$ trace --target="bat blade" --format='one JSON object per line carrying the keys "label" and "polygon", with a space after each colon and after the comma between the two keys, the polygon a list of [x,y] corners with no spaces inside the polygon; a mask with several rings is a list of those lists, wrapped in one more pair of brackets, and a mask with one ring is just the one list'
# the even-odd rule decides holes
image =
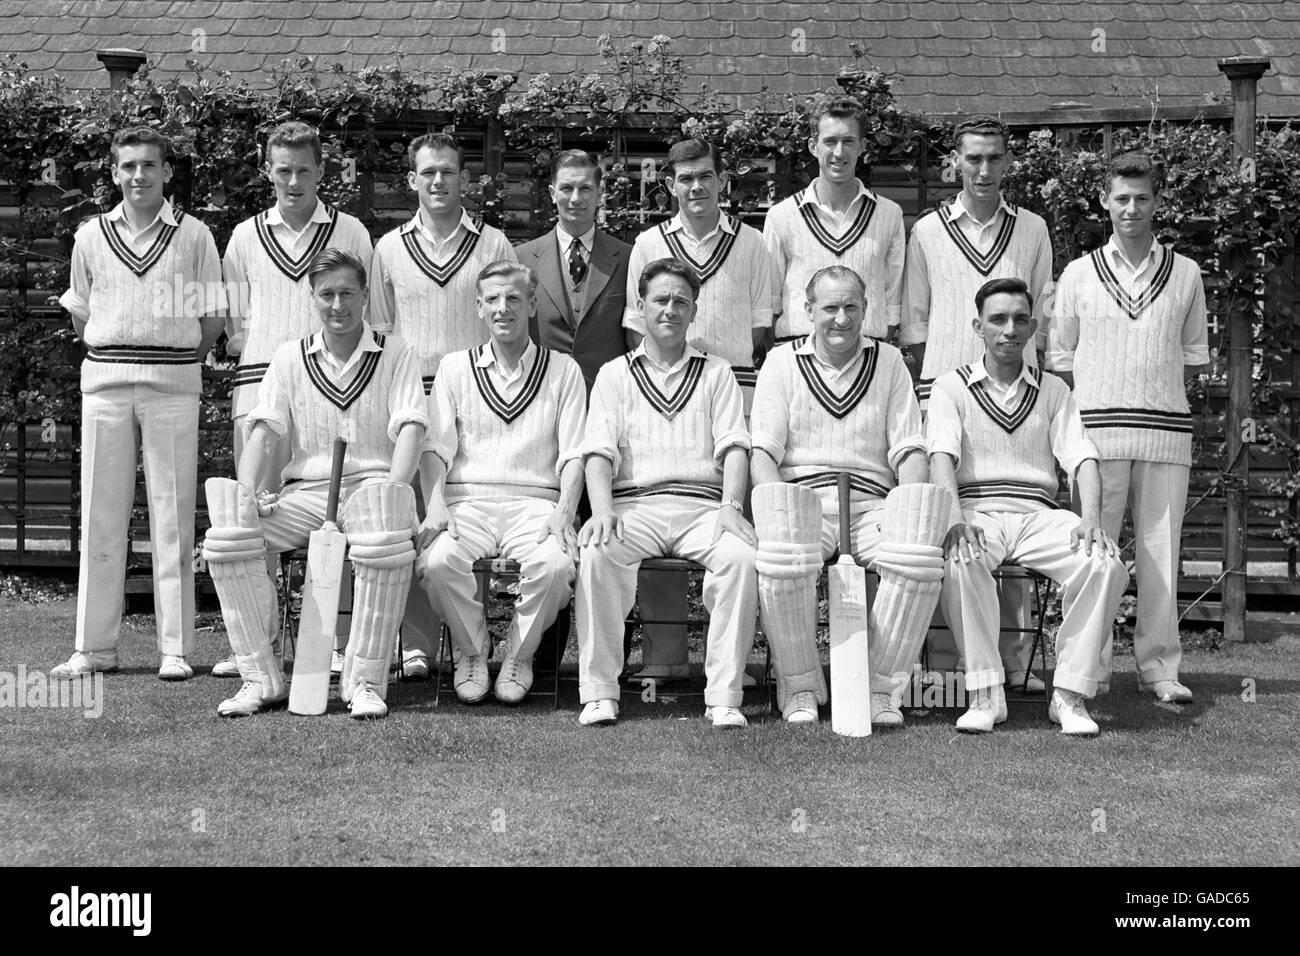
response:
{"label": "bat blade", "polygon": [[849,555],[843,555],[828,571],[831,698],[832,730],[837,734],[854,737],[871,736],[870,689],[871,677],[868,648],[868,616],[865,573]]}
{"label": "bat blade", "polygon": [[292,680],[290,686],[289,711],[294,714],[315,716],[325,713],[328,701],[331,657],[334,647],[346,548],[346,535],[330,525],[311,533],[309,543],[307,565],[302,594],[302,603]]}

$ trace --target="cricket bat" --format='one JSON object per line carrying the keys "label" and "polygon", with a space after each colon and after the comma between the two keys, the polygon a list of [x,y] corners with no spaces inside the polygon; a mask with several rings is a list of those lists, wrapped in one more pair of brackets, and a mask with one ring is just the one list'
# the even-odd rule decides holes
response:
{"label": "cricket bat", "polygon": [[870,736],[872,732],[870,706],[871,675],[868,650],[868,616],[865,572],[853,559],[850,523],[850,475],[840,472],[838,479],[840,540],[840,558],[828,571],[829,625],[832,730],[837,734],[854,737]]}
{"label": "cricket bat", "polygon": [[332,467],[325,520],[322,527],[310,535],[293,672],[290,687],[289,712],[300,715],[320,715],[325,713],[329,695],[331,655],[335,645],[335,635],[343,576],[347,538],[337,527],[338,504],[347,443],[341,438],[334,440]]}

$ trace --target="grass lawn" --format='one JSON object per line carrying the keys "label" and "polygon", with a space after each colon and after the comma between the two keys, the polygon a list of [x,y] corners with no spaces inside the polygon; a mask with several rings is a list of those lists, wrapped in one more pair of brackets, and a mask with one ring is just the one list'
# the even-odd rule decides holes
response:
{"label": "grass lawn", "polygon": [[[176,686],[157,681],[151,616],[129,615],[123,631],[123,672],[107,676],[104,714],[95,720],[69,709],[0,708],[0,858],[9,864],[688,864],[1300,864],[1300,774],[1294,754],[1300,727],[1300,635],[1228,649],[1194,646],[1184,658],[1184,679],[1198,694],[1193,708],[1162,707],[1137,694],[1131,656],[1118,658],[1114,691],[1091,708],[1104,731],[1095,741],[1065,739],[1047,723],[1045,703],[1012,703],[1008,722],[987,738],[958,735],[953,711],[910,717],[907,728],[861,740],[839,739],[827,724],[792,728],[764,715],[761,693],[746,700],[749,729],[717,733],[705,724],[699,697],[649,703],[625,695],[622,721],[613,728],[579,728],[576,676],[568,673],[558,713],[539,695],[518,709],[433,702],[432,684],[403,684],[386,722],[354,723],[336,701],[324,719],[276,713],[233,722],[217,718],[214,706],[238,687],[206,672],[227,650],[218,616],[204,615],[196,679]],[[68,598],[35,605],[0,596],[0,671],[47,669],[71,651],[76,602]],[[1255,701],[1242,701],[1245,678],[1254,680]]]}

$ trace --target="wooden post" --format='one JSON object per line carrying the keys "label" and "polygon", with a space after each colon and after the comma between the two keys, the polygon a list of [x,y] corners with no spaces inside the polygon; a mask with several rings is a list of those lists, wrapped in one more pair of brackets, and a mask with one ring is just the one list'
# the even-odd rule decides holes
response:
{"label": "wooden post", "polygon": [[[1223,612],[1225,637],[1232,642],[1245,641],[1247,547],[1249,490],[1249,447],[1243,443],[1243,422],[1251,417],[1253,316],[1253,283],[1249,297],[1242,301],[1236,299],[1229,317],[1228,376],[1229,398],[1225,425],[1228,469],[1225,493]],[[1234,139],[1241,170],[1254,183],[1254,169],[1257,83],[1271,65],[1268,58],[1242,57],[1220,59],[1217,66],[1231,81]],[[1251,274],[1256,267],[1246,252],[1234,251],[1231,270],[1238,274]],[[1247,192],[1243,214],[1247,222],[1253,222],[1252,195]]]}
{"label": "wooden post", "polygon": [[133,78],[136,72],[146,62],[146,54],[137,50],[121,48],[99,50],[96,57],[110,73],[110,90],[117,91]]}

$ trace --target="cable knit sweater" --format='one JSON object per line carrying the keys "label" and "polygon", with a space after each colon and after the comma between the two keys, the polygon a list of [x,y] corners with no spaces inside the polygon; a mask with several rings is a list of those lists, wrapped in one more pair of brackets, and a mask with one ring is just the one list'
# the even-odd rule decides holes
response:
{"label": "cable knit sweater", "polygon": [[627,303],[623,325],[643,335],[646,327],[638,305],[638,281],[646,265],[660,258],[675,258],[694,267],[703,284],[697,302],[697,314],[688,333],[688,343],[699,351],[719,357],[731,365],[740,384],[752,388],[757,378],[753,363],[753,329],[771,326],[772,275],[768,253],[760,232],[724,214],[714,235],[699,249],[683,237],[680,215],[637,235],[629,261]]}
{"label": "cable knit sweater", "polygon": [[1100,458],[1097,450],[1086,434],[1067,385],[1059,378],[1027,365],[1018,384],[1018,396],[1009,407],[992,394],[981,360],[940,376],[931,392],[927,422],[927,435],[931,456],[945,452],[955,459],[961,510],[983,512],[1027,512],[1057,507],[1057,462],[1072,477],[1084,460]]}
{"label": "cable knit sweater", "polygon": [[475,226],[463,215],[459,239],[446,259],[437,262],[414,219],[381,237],[375,246],[370,289],[370,322],[378,332],[394,331],[410,344],[419,359],[427,395],[444,356],[484,344],[488,338],[487,325],[479,318],[475,304],[478,272],[496,260],[517,260],[512,247],[502,232],[488,225]]}
{"label": "cable knit sweater", "polygon": [[754,448],[766,452],[778,465],[782,481],[809,485],[817,490],[825,513],[838,513],[837,473],[847,471],[852,475],[851,501],[868,509],[883,505],[883,499],[896,484],[897,467],[909,450],[926,451],[919,408],[901,352],[892,346],[870,340],[837,381],[830,381],[828,370],[816,359],[811,338],[778,346],[770,353],[759,375],[752,420]]}
{"label": "cable knit sweater", "polygon": [[366,330],[357,348],[366,354],[339,380],[332,375],[319,355],[323,342],[321,333],[280,345],[259,388],[259,403],[249,414],[250,426],[264,421],[274,433],[290,443],[291,458],[282,475],[284,481],[329,479],[334,438],[348,439],[344,476],[386,474],[392,462],[396,440],[403,424],[413,422],[427,429],[429,421],[414,352],[396,336],[386,336]]}
{"label": "cable knit sweater", "polygon": [[228,244],[223,265],[231,312],[227,330],[237,325],[243,341],[232,397],[232,417],[246,415],[257,402],[257,388],[276,349],[284,342],[304,338],[320,327],[312,303],[306,270],[314,256],[325,248],[337,248],[355,254],[368,266],[373,252],[368,232],[355,216],[324,206],[328,220],[307,226],[313,234],[296,259],[278,243],[265,211],[236,225]]}
{"label": "cable knit sweater", "polygon": [[1200,269],[1193,261],[1162,246],[1155,267],[1139,279],[1135,296],[1116,274],[1107,247],[1070,262],[1063,273],[1056,293],[1049,357],[1054,369],[1074,372],[1076,398],[1085,424],[1103,457],[1191,465],[1192,422],[1183,379],[1184,366],[1208,363],[1205,299]]}
{"label": "cable knit sweater", "polygon": [[834,236],[830,224],[817,205],[813,185],[779,202],[767,214],[762,235],[772,260],[776,289],[774,309],[781,311],[774,330],[778,341],[807,335],[813,330],[806,311],[806,286],[813,275],[822,268],[839,265],[853,269],[865,281],[867,292],[862,334],[879,339],[889,336],[890,326],[899,325],[905,248],[904,220],[900,205],[885,197],[872,194],[862,187],[856,213],[842,233]]}
{"label": "cable knit sweater", "polygon": [[201,390],[201,374],[195,351],[202,341],[201,316],[219,314],[225,302],[216,246],[208,227],[192,216],[173,212],[165,205],[162,228],[142,252],[126,241],[111,215],[96,216],[81,225],[76,234],[72,257],[70,287],[60,300],[73,314],[87,318],[84,340],[89,353],[81,368],[81,388],[84,393],[124,384],[147,385],[170,394],[198,394]]}
{"label": "cable knit sweater", "polygon": [[432,415],[435,427],[426,446],[441,458],[447,471],[445,500],[519,495],[559,500],[559,476],[566,462],[581,455],[586,412],[586,390],[581,370],[570,356],[530,345],[523,358],[522,380],[516,392],[503,394],[485,365],[493,358],[490,344],[447,356],[443,361],[432,391]]}
{"label": "cable knit sweater", "polygon": [[724,455],[732,446],[750,449],[740,389],[727,363],[687,346],[683,372],[670,377],[667,394],[645,366],[649,361],[643,345],[627,355],[612,360],[601,367],[591,394],[584,453],[609,458],[613,468],[612,488],[615,500],[656,493],[721,500]]}
{"label": "cable knit sweater", "polygon": [[[973,298],[980,287],[991,279],[1013,277],[1026,281],[1035,300],[1035,316],[1040,314],[1044,287],[1051,281],[1051,240],[1044,220],[1033,212],[1004,203],[997,215],[1002,219],[989,249],[976,250],[952,215],[959,209],[950,202],[916,220],[908,247],[899,342],[902,346],[925,342],[925,355],[917,391],[922,400],[928,395],[930,383],[940,375],[981,358],[985,345],[971,328],[977,314]],[[1023,354],[1028,364],[1037,365],[1036,346],[1045,346],[1047,328],[1041,318],[1037,343],[1027,343]]]}

